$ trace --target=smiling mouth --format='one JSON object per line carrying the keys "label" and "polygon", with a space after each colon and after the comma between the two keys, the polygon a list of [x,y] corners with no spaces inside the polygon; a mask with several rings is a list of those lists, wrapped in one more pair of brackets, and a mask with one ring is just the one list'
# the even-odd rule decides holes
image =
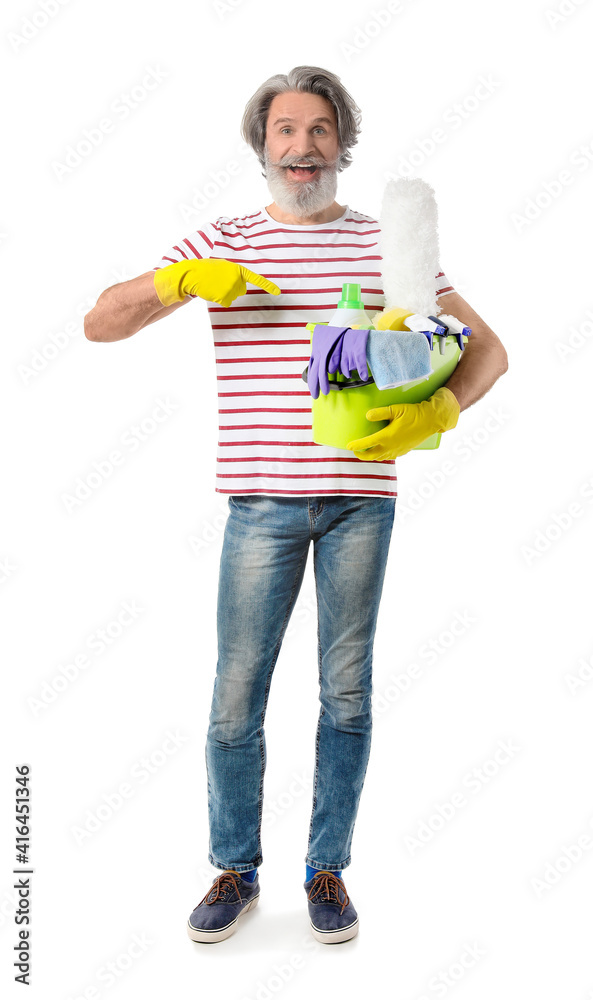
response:
{"label": "smiling mouth", "polygon": [[299,166],[291,165],[286,168],[291,171],[294,175],[299,177],[312,176],[318,171],[318,167],[314,165],[310,165],[305,167]]}

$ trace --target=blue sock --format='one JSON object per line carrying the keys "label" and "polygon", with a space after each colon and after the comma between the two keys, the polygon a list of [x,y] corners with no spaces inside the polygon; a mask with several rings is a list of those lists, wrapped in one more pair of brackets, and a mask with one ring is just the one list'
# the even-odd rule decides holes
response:
{"label": "blue sock", "polygon": [[[306,867],[306,881],[310,881],[320,870],[312,867],[307,864]],[[340,878],[341,878],[342,874],[342,870],[334,871],[331,873]]]}
{"label": "blue sock", "polygon": [[251,870],[242,872],[240,874],[241,878],[250,882],[254,881],[257,875],[257,868]]}

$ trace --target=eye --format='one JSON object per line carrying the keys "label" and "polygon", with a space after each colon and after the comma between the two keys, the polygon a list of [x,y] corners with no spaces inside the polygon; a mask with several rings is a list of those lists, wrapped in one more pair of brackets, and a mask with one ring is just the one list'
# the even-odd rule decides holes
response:
{"label": "eye", "polygon": [[[286,131],[291,131],[290,127],[286,126],[281,129],[281,134]],[[324,128],[320,126],[316,126],[314,130],[315,131],[320,130],[318,131],[325,132]]]}

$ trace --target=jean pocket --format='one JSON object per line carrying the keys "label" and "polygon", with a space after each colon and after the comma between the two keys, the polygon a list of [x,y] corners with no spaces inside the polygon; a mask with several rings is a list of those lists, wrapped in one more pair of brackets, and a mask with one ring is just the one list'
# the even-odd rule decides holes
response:
{"label": "jean pocket", "polygon": [[245,504],[249,505],[253,500],[259,499],[258,495],[252,494],[245,495],[229,495],[229,504],[233,507],[240,509],[245,506]]}

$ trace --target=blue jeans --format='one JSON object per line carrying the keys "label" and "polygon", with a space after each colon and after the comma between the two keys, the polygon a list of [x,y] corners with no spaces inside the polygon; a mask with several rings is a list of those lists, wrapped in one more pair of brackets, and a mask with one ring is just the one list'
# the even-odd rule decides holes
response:
{"label": "blue jeans", "polygon": [[217,609],[218,659],[206,744],[209,827],[209,860],[216,868],[246,871],[262,863],[261,831],[264,775],[266,763],[264,721],[272,674],[302,582],[311,539],[313,543],[318,617],[318,660],[321,709],[317,728],[312,812],[306,862],[316,869],[341,870],[351,863],[351,841],[370,751],[371,735],[372,649],[395,511],[395,497],[340,496],[276,497],[255,494],[231,496],[221,555]]}

